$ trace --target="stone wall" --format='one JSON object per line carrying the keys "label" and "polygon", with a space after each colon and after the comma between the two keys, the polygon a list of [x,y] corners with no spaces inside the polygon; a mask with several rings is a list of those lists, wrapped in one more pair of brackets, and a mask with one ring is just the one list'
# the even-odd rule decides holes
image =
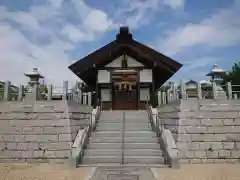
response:
{"label": "stone wall", "polygon": [[62,100],[58,101],[37,101],[32,104],[28,104],[21,102],[14,101],[0,102],[0,162],[53,162],[65,162],[66,160],[70,156],[72,143],[76,135],[79,128],[83,128],[84,124],[88,123],[88,115],[86,114],[91,112],[92,108],[87,106],[79,105],[73,102]]}
{"label": "stone wall", "polygon": [[173,133],[179,149],[179,154],[182,163],[239,163],[240,157],[240,100],[180,100],[170,104],[159,106],[159,116],[161,120],[161,123]]}

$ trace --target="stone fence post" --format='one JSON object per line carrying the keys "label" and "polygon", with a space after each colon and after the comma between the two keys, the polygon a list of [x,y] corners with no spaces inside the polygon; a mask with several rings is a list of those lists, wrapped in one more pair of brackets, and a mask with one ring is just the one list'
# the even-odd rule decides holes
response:
{"label": "stone fence post", "polygon": [[47,100],[52,100],[52,95],[53,89],[53,85],[48,85],[48,96]]}
{"label": "stone fence post", "polygon": [[91,105],[92,97],[92,93],[90,92],[89,91],[87,95],[88,97],[88,105],[92,106]]}
{"label": "stone fence post", "polygon": [[216,99],[217,97],[217,91],[216,82],[212,82],[212,89],[213,99]]}
{"label": "stone fence post", "polygon": [[63,84],[62,98],[62,100],[67,100],[68,96],[68,81],[64,81]]}
{"label": "stone fence post", "polygon": [[176,85],[174,84],[172,85],[173,91],[172,89],[173,97],[173,101],[176,101],[177,99],[176,95],[177,97],[176,89]]}
{"label": "stone fence post", "polygon": [[11,82],[9,81],[5,81],[4,88],[4,95],[3,100],[8,101],[10,100],[10,94]]}
{"label": "stone fence post", "polygon": [[83,105],[87,105],[87,93],[85,91],[83,94]]}
{"label": "stone fence post", "polygon": [[22,101],[23,99],[24,90],[24,86],[22,85],[19,86],[18,95],[18,101]]}
{"label": "stone fence post", "polygon": [[234,94],[234,100],[237,100],[238,98],[237,94]]}
{"label": "stone fence post", "polygon": [[227,82],[227,86],[228,98],[230,101],[232,98],[232,87],[231,82]]}
{"label": "stone fence post", "polygon": [[40,93],[39,92],[39,85],[38,84],[34,84],[32,88],[31,101],[35,101],[39,100]]}
{"label": "stone fence post", "polygon": [[160,91],[158,91],[158,106],[162,104],[162,92]]}
{"label": "stone fence post", "polygon": [[202,99],[202,91],[201,84],[199,82],[197,85],[197,91],[198,99]]}
{"label": "stone fence post", "polygon": [[187,99],[186,92],[185,85],[183,81],[184,80],[181,80],[180,85],[180,89],[181,97],[183,100]]}
{"label": "stone fence post", "polygon": [[166,104],[166,92],[164,90],[162,93],[163,104]]}

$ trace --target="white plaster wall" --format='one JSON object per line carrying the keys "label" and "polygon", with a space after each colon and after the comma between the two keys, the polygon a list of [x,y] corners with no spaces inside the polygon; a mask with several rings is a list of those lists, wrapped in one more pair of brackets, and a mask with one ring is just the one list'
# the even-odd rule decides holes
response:
{"label": "white plaster wall", "polygon": [[110,63],[105,66],[106,67],[122,67],[122,63],[123,55],[114,60]]}
{"label": "white plaster wall", "polygon": [[149,88],[140,88],[140,101],[145,101],[149,100],[150,94]]}
{"label": "white plaster wall", "polygon": [[144,69],[140,71],[140,82],[152,82],[152,70],[150,69]]}
{"label": "white plaster wall", "polygon": [[111,101],[111,94],[110,89],[101,89],[101,100],[104,101]]}
{"label": "white plaster wall", "polygon": [[110,72],[106,70],[98,70],[98,83],[110,83]]}
{"label": "white plaster wall", "polygon": [[[144,67],[144,65],[133,58],[129,56],[126,56],[128,67]],[[105,66],[106,67],[122,67],[122,61],[124,57],[123,55],[114,60],[110,63]]]}
{"label": "white plaster wall", "polygon": [[133,58],[129,56],[127,56],[127,59],[128,67],[143,67],[145,66],[141,63],[137,61]]}

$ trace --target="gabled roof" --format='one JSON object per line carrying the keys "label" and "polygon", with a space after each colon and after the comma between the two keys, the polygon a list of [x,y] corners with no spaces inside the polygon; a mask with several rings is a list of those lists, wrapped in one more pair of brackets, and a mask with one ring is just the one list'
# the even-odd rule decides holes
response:
{"label": "gabled roof", "polygon": [[123,54],[126,54],[131,57],[135,59],[149,68],[153,69],[153,75],[156,81],[156,88],[160,87],[163,83],[167,81],[170,77],[182,67],[182,64],[181,64],[162,54],[144,45],[133,39],[132,40],[132,35],[129,31],[127,27],[121,27],[120,32],[117,36],[116,40],[113,41],[99,49],[91,53],[73,64],[69,66],[69,69],[80,78],[87,84],[94,87],[96,81],[97,69],[104,67],[107,64],[111,62]]}

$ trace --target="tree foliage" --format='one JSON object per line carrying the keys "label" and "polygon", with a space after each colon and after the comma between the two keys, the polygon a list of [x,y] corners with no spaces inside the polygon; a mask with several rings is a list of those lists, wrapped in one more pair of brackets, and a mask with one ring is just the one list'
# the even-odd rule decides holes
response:
{"label": "tree foliage", "polygon": [[[12,100],[13,99],[17,99],[18,95],[18,93],[17,89],[10,87],[9,92],[10,96],[9,94],[9,99]],[[4,86],[2,85],[0,85],[0,100],[2,100],[4,96]]]}
{"label": "tree foliage", "polygon": [[235,63],[232,67],[232,70],[227,74],[225,75],[223,83],[225,84],[227,82],[231,82],[232,86],[232,91],[235,92],[240,92],[240,62],[237,62],[239,63]]}
{"label": "tree foliage", "polygon": [[[39,92],[42,99],[46,99],[47,97],[48,92],[48,88],[47,85],[43,84],[39,84]],[[29,92],[30,88],[31,88],[30,85],[26,85],[24,88],[24,92],[25,94]]]}

